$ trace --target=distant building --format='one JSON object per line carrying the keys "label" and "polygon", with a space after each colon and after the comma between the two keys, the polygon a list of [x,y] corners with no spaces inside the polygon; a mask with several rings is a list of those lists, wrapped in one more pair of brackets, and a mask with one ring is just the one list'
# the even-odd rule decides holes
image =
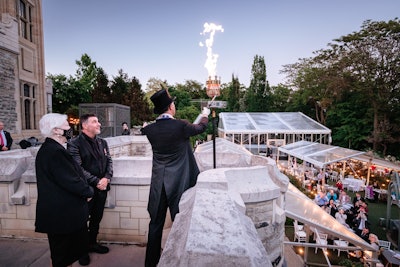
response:
{"label": "distant building", "polygon": [[44,54],[43,22],[42,11],[42,0],[0,0],[0,120],[4,121],[6,125],[6,129],[11,133],[16,142],[22,139],[32,136],[39,136],[39,131],[38,122],[42,115],[52,111],[52,83],[45,81]]}

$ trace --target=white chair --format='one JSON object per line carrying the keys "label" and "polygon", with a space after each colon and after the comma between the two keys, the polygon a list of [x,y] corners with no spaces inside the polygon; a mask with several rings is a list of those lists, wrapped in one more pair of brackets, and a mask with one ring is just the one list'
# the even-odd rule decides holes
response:
{"label": "white chair", "polygon": [[349,242],[345,240],[340,239],[338,240],[334,240],[334,245],[341,247],[343,247],[343,249],[341,248],[337,248],[338,252],[338,256],[339,258],[340,254],[341,251],[349,253],[347,252],[349,252],[347,248],[349,243]]}
{"label": "white chair", "polygon": [[347,187],[348,190],[354,192],[358,192],[357,187],[356,189],[356,185],[351,184],[350,183]]}
{"label": "white chair", "polygon": [[294,228],[294,241],[302,242],[306,242],[306,238],[307,236],[305,231],[304,230],[304,225],[299,225],[297,221],[298,220],[294,220],[293,222]]}
{"label": "white chair", "polygon": [[295,231],[294,240],[295,242],[297,239],[297,242],[307,242],[306,237],[306,233],[305,231],[297,230],[299,231]]}
{"label": "white chair", "polygon": [[386,250],[390,250],[391,244],[391,242],[390,241],[380,240],[379,241],[379,247],[384,249]]}
{"label": "white chair", "polygon": [[293,223],[295,231],[304,231],[304,225],[299,225],[297,220],[294,220]]}
{"label": "white chair", "polygon": [[[324,246],[321,248],[323,251],[323,252],[327,250],[325,249],[327,248],[323,247],[327,245],[327,238],[328,236],[329,235],[320,233],[317,231],[315,232],[317,237],[316,238],[316,243]],[[315,252],[316,254],[319,247],[315,247]]]}

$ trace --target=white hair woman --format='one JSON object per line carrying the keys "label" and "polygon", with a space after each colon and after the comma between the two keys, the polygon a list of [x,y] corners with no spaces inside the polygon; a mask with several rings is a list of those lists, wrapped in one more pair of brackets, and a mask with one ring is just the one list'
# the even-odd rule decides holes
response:
{"label": "white hair woman", "polygon": [[39,125],[42,136],[46,137],[37,154],[35,164],[37,183],[38,197],[36,211],[35,232],[47,233],[50,250],[52,267],[65,266],[69,266],[87,252],[87,228],[86,224],[88,217],[88,207],[87,202],[93,195],[93,190],[87,183],[82,172],[64,146],[67,140],[64,133],[70,129],[66,115],[54,113],[44,115],[40,120]]}
{"label": "white hair woman", "polygon": [[379,249],[379,240],[377,236],[377,235],[370,233],[368,239],[370,243],[372,246],[373,247],[377,250]]}

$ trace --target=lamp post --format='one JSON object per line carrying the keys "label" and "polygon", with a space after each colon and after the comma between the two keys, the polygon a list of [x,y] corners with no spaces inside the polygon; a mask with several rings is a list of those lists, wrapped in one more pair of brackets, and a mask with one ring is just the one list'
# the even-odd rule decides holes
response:
{"label": "lamp post", "polygon": [[216,166],[216,136],[215,132],[216,126],[216,114],[215,109],[216,108],[212,107],[212,103],[218,95],[219,97],[220,95],[220,87],[221,81],[215,76],[213,80],[210,75],[209,78],[206,83],[206,92],[208,96],[208,97],[212,98],[210,105],[211,106],[212,122],[212,129],[213,149],[213,167],[215,170]]}

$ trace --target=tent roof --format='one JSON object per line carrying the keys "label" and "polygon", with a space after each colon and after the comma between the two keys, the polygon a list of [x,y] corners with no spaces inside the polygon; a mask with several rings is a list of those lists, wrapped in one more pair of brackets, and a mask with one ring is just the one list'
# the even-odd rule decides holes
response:
{"label": "tent roof", "polygon": [[255,113],[233,112],[219,112],[220,121],[219,128],[226,133],[281,133],[300,134],[304,133],[313,134],[330,134],[331,130],[300,112],[279,112]]}
{"label": "tent roof", "polygon": [[279,147],[278,150],[287,154],[303,160],[321,168],[332,163],[340,161],[349,158],[354,158],[354,157],[365,153],[365,152],[348,149],[335,146],[328,145],[317,143],[305,141],[301,141],[289,144]]}

